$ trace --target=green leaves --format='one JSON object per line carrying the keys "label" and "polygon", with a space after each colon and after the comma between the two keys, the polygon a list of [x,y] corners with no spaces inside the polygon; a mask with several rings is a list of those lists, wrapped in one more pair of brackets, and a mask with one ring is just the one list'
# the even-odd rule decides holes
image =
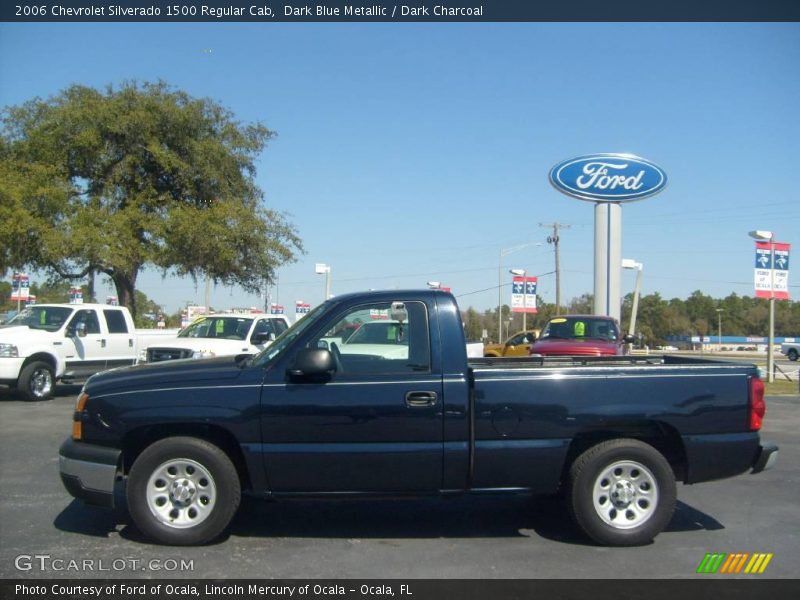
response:
{"label": "green leaves", "polygon": [[0,268],[35,267],[64,277],[82,275],[91,270],[107,273],[117,286],[120,302],[135,310],[134,284],[139,271],[146,265],[181,274],[210,276],[216,281],[254,291],[282,264],[293,260],[302,249],[300,238],[285,216],[262,206],[262,194],[254,182],[255,160],[274,133],[261,124],[244,125],[236,121],[230,111],[212,100],[195,98],[162,82],[146,83],[127,82],[118,88],[110,86],[103,92],[76,84],[47,100],[34,99],[18,107],[5,108],[0,136],[0,241]]}

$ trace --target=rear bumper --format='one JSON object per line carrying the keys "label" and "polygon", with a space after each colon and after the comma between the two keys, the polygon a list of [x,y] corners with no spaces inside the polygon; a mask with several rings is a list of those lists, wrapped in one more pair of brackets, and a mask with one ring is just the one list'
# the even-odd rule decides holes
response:
{"label": "rear bumper", "polygon": [[772,468],[778,459],[779,449],[775,444],[766,444],[760,447],[760,450],[752,469],[751,474],[756,474]]}
{"label": "rear bumper", "polygon": [[714,434],[682,436],[687,460],[687,472],[685,483],[695,483],[732,477],[747,472],[757,473],[772,467],[777,458],[778,448],[772,444],[762,444],[758,432],[746,432],[731,434]]}
{"label": "rear bumper", "polygon": [[116,479],[121,451],[117,449],[74,441],[70,437],[62,445],[59,451],[59,467],[60,475],[63,485],[72,496],[89,504],[112,508],[114,504],[114,487]]}

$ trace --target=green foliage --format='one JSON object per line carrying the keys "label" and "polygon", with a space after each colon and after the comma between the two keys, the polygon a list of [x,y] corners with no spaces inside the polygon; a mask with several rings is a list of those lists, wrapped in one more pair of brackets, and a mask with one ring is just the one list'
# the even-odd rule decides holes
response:
{"label": "green foliage", "polygon": [[198,99],[162,83],[130,83],[100,91],[76,84],[47,100],[36,99],[4,110],[0,147],[0,269],[29,267],[65,278],[81,278],[94,271],[104,273],[114,282],[120,302],[136,313],[135,281],[142,267],[152,265],[167,273],[209,277],[218,283],[241,286],[248,291],[258,291],[265,281],[272,281],[276,267],[293,260],[303,245],[284,215],[263,207],[262,193],[254,182],[255,160],[274,133],[261,124],[241,125],[227,109],[209,99]]}

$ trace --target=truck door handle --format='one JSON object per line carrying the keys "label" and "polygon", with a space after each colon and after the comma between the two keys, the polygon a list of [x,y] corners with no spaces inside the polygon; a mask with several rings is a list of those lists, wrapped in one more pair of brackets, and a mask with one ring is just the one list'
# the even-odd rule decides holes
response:
{"label": "truck door handle", "polygon": [[101,344],[101,348],[105,348],[106,346],[106,340],[104,339],[98,339],[100,340],[96,340]]}
{"label": "truck door handle", "polygon": [[435,392],[406,392],[405,399],[406,405],[410,407],[423,407],[432,406],[436,403],[437,395]]}

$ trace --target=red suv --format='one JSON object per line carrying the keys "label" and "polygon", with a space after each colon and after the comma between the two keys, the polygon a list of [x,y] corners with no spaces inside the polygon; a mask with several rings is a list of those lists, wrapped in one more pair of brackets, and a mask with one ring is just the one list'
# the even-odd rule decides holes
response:
{"label": "red suv", "polygon": [[542,331],[541,335],[529,349],[529,354],[536,356],[611,356],[624,354],[625,344],[633,341],[633,336],[622,336],[617,321],[611,317],[594,315],[567,315],[551,318]]}

